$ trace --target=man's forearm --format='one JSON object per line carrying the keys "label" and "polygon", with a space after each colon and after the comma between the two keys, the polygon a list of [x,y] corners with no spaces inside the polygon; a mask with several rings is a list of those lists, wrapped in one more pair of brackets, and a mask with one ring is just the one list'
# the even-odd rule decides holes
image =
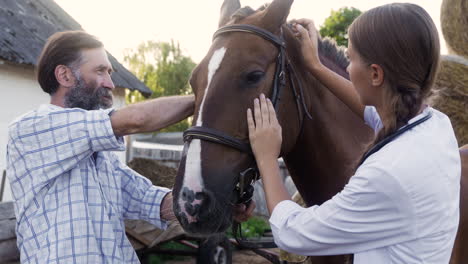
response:
{"label": "man's forearm", "polygon": [[120,136],[137,133],[153,132],[178,122],[192,115],[194,110],[194,95],[189,95],[187,96],[180,96],[162,97],[155,99],[131,105],[116,111],[112,114],[111,119],[112,127],[116,136]]}
{"label": "man's forearm", "polygon": [[139,133],[144,132],[149,132],[156,131],[176,123],[192,115],[194,110],[194,98],[193,94],[188,96],[181,96],[163,97],[156,99],[152,102],[150,101],[146,103],[146,102],[141,106],[143,111],[141,112],[145,113],[140,129]]}

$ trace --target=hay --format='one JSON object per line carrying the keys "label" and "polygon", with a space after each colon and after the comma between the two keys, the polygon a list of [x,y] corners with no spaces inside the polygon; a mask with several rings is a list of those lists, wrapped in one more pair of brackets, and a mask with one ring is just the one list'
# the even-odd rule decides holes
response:
{"label": "hay", "polygon": [[468,59],[468,0],[444,0],[441,7],[441,21],[442,31],[447,44],[448,49],[450,54],[465,56]]}
{"label": "hay", "polygon": [[462,57],[450,55],[450,56],[442,56],[440,71],[436,81],[435,88],[438,93],[438,98],[435,98],[434,107],[447,114],[450,118],[453,126],[460,146],[468,143],[468,60]]}
{"label": "hay", "polygon": [[172,188],[174,184],[175,178],[177,174],[177,170],[173,168],[163,165],[154,160],[147,159],[141,158],[136,158],[128,163],[128,166],[140,174],[144,176],[150,180],[155,185],[170,188]]}

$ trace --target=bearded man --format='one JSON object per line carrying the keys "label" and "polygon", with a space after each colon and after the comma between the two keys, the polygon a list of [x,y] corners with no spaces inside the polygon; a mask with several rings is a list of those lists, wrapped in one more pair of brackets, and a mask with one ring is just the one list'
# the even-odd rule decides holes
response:
{"label": "bearded man", "polygon": [[[82,31],[69,31],[54,34],[48,40],[38,61],[37,76],[41,89],[50,95],[50,102],[18,118],[10,124],[7,151],[7,172],[15,202],[17,244],[20,251],[21,263],[140,263],[125,233],[124,219],[140,219],[148,221],[160,228],[165,228],[168,221],[175,220],[172,208],[172,196],[169,189],[155,186],[148,180],[123,164],[111,151],[125,150],[123,135],[155,131],[184,119],[194,112],[194,99],[193,95],[165,97],[131,105],[118,110],[112,109],[112,92],[115,87],[111,79],[112,68],[102,43],[94,37]],[[237,211],[237,219],[247,219],[253,208]]]}

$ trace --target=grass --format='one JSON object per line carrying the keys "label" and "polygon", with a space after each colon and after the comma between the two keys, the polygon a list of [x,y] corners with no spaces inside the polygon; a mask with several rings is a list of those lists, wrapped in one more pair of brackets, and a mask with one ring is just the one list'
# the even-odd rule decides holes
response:
{"label": "grass", "polygon": [[[170,255],[166,254],[151,254],[147,257],[147,261],[143,263],[154,264],[160,264],[165,263],[168,261],[181,260],[190,259],[193,257],[187,256]],[[185,250],[193,250],[193,249],[184,245],[180,244],[176,242],[168,242],[163,244],[159,247],[162,249]]]}
{"label": "grass", "polygon": [[[247,221],[242,223],[241,226],[243,236],[247,238],[258,237],[262,237],[266,230],[270,230],[270,226],[268,222],[264,219],[260,217],[252,217]],[[230,227],[226,233],[228,237],[233,237],[233,233]]]}

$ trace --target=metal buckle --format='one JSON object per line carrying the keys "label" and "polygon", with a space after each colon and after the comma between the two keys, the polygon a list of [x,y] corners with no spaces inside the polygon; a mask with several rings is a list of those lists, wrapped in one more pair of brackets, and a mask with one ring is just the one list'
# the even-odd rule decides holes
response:
{"label": "metal buckle", "polygon": [[256,168],[250,167],[240,173],[238,184],[237,183],[236,189],[239,193],[238,204],[250,202],[253,196],[254,188],[254,183],[259,177],[258,171]]}

